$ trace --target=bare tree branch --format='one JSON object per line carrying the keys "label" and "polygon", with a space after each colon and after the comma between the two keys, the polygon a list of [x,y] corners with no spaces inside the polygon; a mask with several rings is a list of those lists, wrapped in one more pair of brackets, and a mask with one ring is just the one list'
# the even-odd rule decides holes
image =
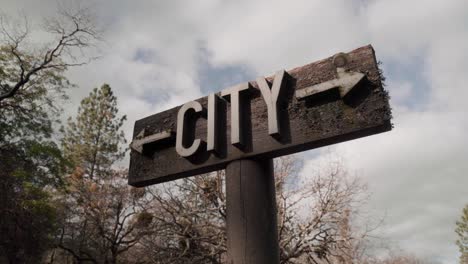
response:
{"label": "bare tree branch", "polygon": [[[0,14],[0,27],[2,35],[6,38],[6,42],[4,45],[17,62],[17,66],[20,71],[14,82],[2,84],[3,93],[0,94],[0,102],[16,95],[20,89],[24,89],[26,85],[35,76],[48,69],[52,68],[64,70],[70,67],[79,66],[87,63],[94,58],[90,58],[79,61],[78,62],[72,52],[82,51],[96,45],[101,40],[100,33],[95,26],[88,9],[81,9],[74,12],[65,10],[60,11],[61,17],[47,20],[46,31],[58,37],[50,46],[45,48],[42,54],[38,54],[31,60],[30,52],[22,49],[22,47],[29,35],[29,23],[25,17],[24,30],[18,33],[13,29],[7,27],[6,22],[6,16]],[[66,25],[72,25],[71,27]]]}

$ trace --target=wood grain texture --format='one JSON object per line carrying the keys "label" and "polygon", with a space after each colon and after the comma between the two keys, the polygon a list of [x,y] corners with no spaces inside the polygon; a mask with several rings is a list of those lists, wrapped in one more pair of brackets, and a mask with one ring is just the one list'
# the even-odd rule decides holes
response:
{"label": "wood grain texture", "polygon": [[227,216],[226,223],[227,233],[228,263],[239,264],[279,264],[279,249],[277,229],[277,218],[275,188],[272,159],[265,160],[237,160],[229,163],[226,168],[226,186]]}
{"label": "wood grain texture", "polygon": [[[383,89],[381,75],[378,67],[373,48],[369,45],[347,53],[348,63],[343,67],[347,70],[364,73],[367,79],[345,100],[332,92],[314,100],[297,100],[294,96],[295,90],[300,89],[337,78],[336,70],[331,57],[287,71],[286,93],[282,96],[283,100],[280,128],[282,132],[281,138],[274,138],[268,134],[267,108],[255,81],[250,82],[253,88],[243,99],[244,128],[245,146],[241,149],[230,144],[230,110],[229,103],[219,104],[219,142],[221,151],[217,155],[205,151],[206,145],[202,146],[201,151],[189,159],[181,157],[176,153],[174,139],[143,146],[143,154],[131,151],[129,175],[129,184],[135,186],[144,186],[191,176],[225,168],[226,164],[235,160],[249,158],[267,159],[350,140],[391,130],[391,110],[389,106],[387,93]],[[134,137],[144,129],[146,136],[166,130],[176,131],[177,112],[180,106],[172,109],[135,121]],[[206,141],[207,124],[206,117],[201,116],[194,120],[195,137]],[[198,100],[206,109],[207,103],[207,96]],[[272,76],[267,81],[272,82]]]}

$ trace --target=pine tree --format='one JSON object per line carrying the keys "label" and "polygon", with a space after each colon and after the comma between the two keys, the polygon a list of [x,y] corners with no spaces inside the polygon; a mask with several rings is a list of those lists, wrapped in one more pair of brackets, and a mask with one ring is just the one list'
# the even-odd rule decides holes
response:
{"label": "pine tree", "polygon": [[126,142],[121,128],[126,117],[118,114],[117,99],[113,94],[109,85],[105,84],[98,89],[96,88],[82,101],[75,119],[69,119],[62,142],[64,154],[76,167],[72,174],[67,177],[67,191],[62,194],[61,202],[64,213],[60,216],[61,222],[60,233],[56,239],[56,248],[50,255],[55,256],[57,260],[71,258],[77,263],[127,263],[125,253],[136,245],[140,239],[148,234],[154,216],[146,212],[148,202],[145,198],[145,190],[128,186],[126,179],[128,171],[115,169],[113,165],[124,156],[126,150],[121,145]]}
{"label": "pine tree", "polygon": [[126,119],[125,115],[120,117],[118,114],[117,99],[113,94],[111,87],[105,83],[100,89],[95,88],[87,97],[82,100],[76,119],[68,119],[68,126],[65,131],[65,135],[62,141],[65,156],[76,166],[82,168],[86,176],[92,179],[97,176],[102,177],[107,177],[113,163],[123,158],[126,150],[120,146],[126,142],[123,131],[121,130],[123,123]]}
{"label": "pine tree", "polygon": [[463,264],[468,264],[468,203],[464,208],[460,220],[456,222],[456,227],[455,231],[459,237],[456,243],[458,245],[460,253],[461,253],[460,259],[460,263]]}

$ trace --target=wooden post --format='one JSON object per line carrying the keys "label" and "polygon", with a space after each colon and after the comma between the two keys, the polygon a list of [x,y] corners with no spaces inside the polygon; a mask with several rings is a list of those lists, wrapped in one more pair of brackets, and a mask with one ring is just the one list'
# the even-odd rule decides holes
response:
{"label": "wooden post", "polygon": [[227,230],[228,264],[279,264],[279,251],[277,229],[277,215],[273,167],[273,163],[272,159],[260,160],[262,161],[245,159],[233,161],[226,166],[227,217]]}

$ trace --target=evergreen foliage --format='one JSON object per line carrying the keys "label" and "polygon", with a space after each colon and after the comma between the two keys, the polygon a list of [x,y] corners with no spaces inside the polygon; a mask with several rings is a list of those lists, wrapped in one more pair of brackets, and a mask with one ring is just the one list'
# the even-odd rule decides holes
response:
{"label": "evergreen foliage", "polygon": [[[67,167],[67,163],[63,157],[61,151],[51,138],[54,123],[58,121],[60,107],[56,100],[66,98],[65,90],[72,86],[64,76],[64,68],[49,68],[32,77],[25,87],[13,96],[0,101],[0,253],[0,262],[19,263],[37,263],[37,259],[51,246],[56,228],[56,219],[57,211],[52,201],[51,192],[62,187],[63,181],[62,177]],[[10,51],[8,46],[0,46],[0,93],[4,93],[8,83],[15,83],[20,70],[15,57]],[[36,58],[34,54],[25,52],[20,55],[24,58],[22,67],[27,70]]]}
{"label": "evergreen foliage", "polygon": [[126,117],[118,115],[117,100],[108,84],[104,84],[99,89],[95,88],[88,96],[82,100],[77,115],[74,119],[69,119],[62,141],[64,153],[75,167],[74,171],[66,177],[67,185],[66,192],[62,193],[60,201],[62,210],[60,218],[60,231],[56,239],[56,247],[52,255],[56,260],[64,262],[71,260],[78,263],[86,262],[101,263],[117,263],[122,259],[122,255],[139,243],[140,239],[152,231],[149,227],[154,217],[145,211],[149,203],[146,199],[144,189],[136,189],[127,184],[127,171],[115,169],[115,162],[122,158],[127,150],[121,146],[127,142],[121,129]]}
{"label": "evergreen foliage", "polygon": [[126,142],[123,131],[121,130],[123,123],[126,119],[125,115],[120,117],[118,113],[117,103],[117,99],[113,94],[111,87],[105,83],[99,89],[95,88],[88,96],[82,100],[75,119],[69,119],[67,128],[64,131],[65,135],[62,140],[62,144],[65,156],[75,165],[83,169],[86,176],[92,179],[96,176],[105,177],[109,175],[113,163],[123,158],[126,150],[120,146]]}
{"label": "evergreen foliage", "polygon": [[462,214],[460,218],[456,223],[456,227],[455,231],[458,236],[456,243],[458,245],[461,256],[460,257],[460,263],[463,264],[468,264],[468,203],[463,209]]}
{"label": "evergreen foliage", "polygon": [[62,186],[62,175],[66,168],[66,163],[56,145],[52,142],[42,143],[34,141],[24,141],[20,144],[0,148],[0,263],[4,257],[6,262],[13,263],[36,263],[42,254],[51,246],[56,228],[57,212],[51,196],[51,191]]}

